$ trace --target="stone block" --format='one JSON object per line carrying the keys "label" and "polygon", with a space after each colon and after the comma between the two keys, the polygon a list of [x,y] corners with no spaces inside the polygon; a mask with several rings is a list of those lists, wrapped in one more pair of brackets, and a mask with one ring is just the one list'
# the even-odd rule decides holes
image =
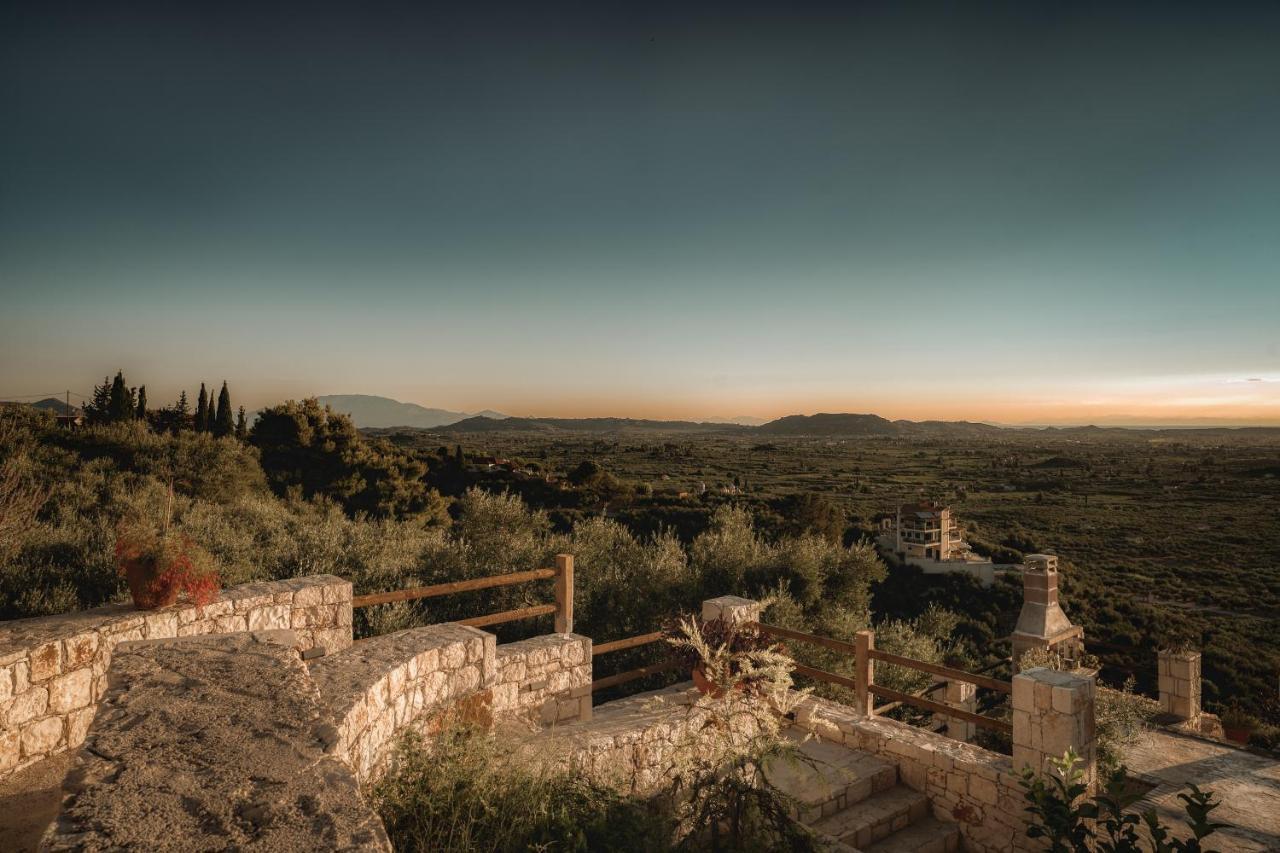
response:
{"label": "stone block", "polygon": [[706,600],[702,603],[702,621],[721,619],[728,623],[733,624],[758,621],[760,616],[760,603],[752,600],[730,595]]}
{"label": "stone block", "polygon": [[325,605],[325,586],[320,584],[312,584],[299,589],[294,592],[293,601],[294,608],[306,608]]}
{"label": "stone block", "polygon": [[21,729],[20,740],[23,759],[42,757],[52,752],[61,745],[64,733],[62,717],[45,717],[45,718],[29,723]]}
{"label": "stone block", "polygon": [[30,678],[33,683],[39,683],[55,677],[61,672],[61,663],[62,659],[61,642],[56,640],[38,646],[31,652],[30,661]]}
{"label": "stone block", "polygon": [[170,611],[157,611],[146,616],[144,620],[144,633],[148,639],[172,638],[176,636],[179,623],[176,612]]}
{"label": "stone block", "polygon": [[81,668],[67,675],[57,677],[49,683],[48,711],[52,713],[64,714],[76,709],[86,707],[93,702],[93,678],[91,670],[87,668]]}
{"label": "stone block", "polygon": [[15,730],[0,731],[0,773],[6,773],[15,769],[21,760],[20,734]]}
{"label": "stone block", "polygon": [[83,634],[68,638],[63,641],[63,647],[64,669],[71,670],[90,665],[98,651],[99,639],[96,631]]}
{"label": "stone block", "polygon": [[45,714],[48,704],[48,689],[41,686],[32,686],[13,699],[7,714],[8,725],[11,729]]}
{"label": "stone block", "polygon": [[96,708],[88,707],[72,712],[67,718],[67,746],[76,747],[84,741],[87,732],[96,714]]}

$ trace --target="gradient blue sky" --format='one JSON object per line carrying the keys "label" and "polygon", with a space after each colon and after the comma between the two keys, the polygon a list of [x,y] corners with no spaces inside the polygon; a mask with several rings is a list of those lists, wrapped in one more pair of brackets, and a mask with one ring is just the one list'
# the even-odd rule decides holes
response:
{"label": "gradient blue sky", "polygon": [[375,393],[438,407],[532,414],[679,417],[831,411],[1024,422],[1217,420],[1280,423],[1280,13],[1275,4],[1026,4],[999,5],[660,5],[618,9],[478,5],[442,13],[416,4],[351,7],[5,5],[0,41],[0,396],[81,390],[120,367],[157,402],[225,378],[250,407],[314,393]]}

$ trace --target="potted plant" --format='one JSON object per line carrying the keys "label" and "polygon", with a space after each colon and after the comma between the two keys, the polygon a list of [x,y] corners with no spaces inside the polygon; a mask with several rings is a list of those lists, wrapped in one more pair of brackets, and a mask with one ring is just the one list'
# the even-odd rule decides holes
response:
{"label": "potted plant", "polygon": [[1237,743],[1244,744],[1248,742],[1251,733],[1257,728],[1259,721],[1256,717],[1240,708],[1234,700],[1222,713],[1220,718],[1226,738]]}
{"label": "potted plant", "polygon": [[666,640],[671,646],[676,659],[688,667],[695,685],[703,694],[718,698],[731,689],[747,692],[766,692],[782,681],[789,683],[793,663],[781,645],[773,641],[754,624],[732,623],[719,619],[703,622],[692,617],[684,617],[666,629]]}
{"label": "potted plant", "polygon": [[180,594],[185,593],[194,604],[206,604],[213,600],[220,588],[220,580],[212,557],[188,537],[173,530],[170,525],[173,494],[171,486],[163,523],[139,519],[120,525],[115,546],[115,555],[119,573],[127,580],[134,603],[138,609],[150,610],[174,604]]}

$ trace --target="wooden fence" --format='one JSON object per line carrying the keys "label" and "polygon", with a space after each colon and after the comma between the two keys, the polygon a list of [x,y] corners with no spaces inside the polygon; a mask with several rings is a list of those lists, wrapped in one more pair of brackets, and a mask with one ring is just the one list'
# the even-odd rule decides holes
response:
{"label": "wooden fence", "polygon": [[874,649],[874,632],[867,630],[856,632],[854,644],[757,622],[761,631],[774,637],[812,644],[855,657],[855,676],[851,677],[799,664],[795,665],[795,672],[800,675],[849,688],[854,692],[856,709],[870,717],[877,713],[873,703],[876,697],[994,730],[1012,734],[1011,722],[985,716],[929,699],[925,696],[908,694],[874,683],[875,660],[949,679],[964,682],[1006,694],[1013,693],[1010,682]]}
{"label": "wooden fence", "polygon": [[[997,731],[1012,733],[1012,724],[926,698],[938,685],[914,695],[898,691],[874,682],[875,661],[899,666],[1011,695],[1011,682],[910,658],[875,649],[872,630],[857,631],[854,644],[763,623],[752,623],[768,636],[816,645],[855,658],[855,676],[851,677],[797,663],[794,670],[798,675],[846,687],[854,692],[855,706],[869,717],[902,704]],[[354,596],[353,609],[403,601],[410,601],[550,579],[554,581],[554,603],[542,604],[458,620],[458,624],[481,627],[553,614],[556,633],[573,632],[573,555],[564,554],[556,556],[555,567],[503,574],[427,586]],[[679,667],[679,661],[670,658],[592,681],[592,691],[606,689]],[[592,658],[663,641],[664,632],[658,631],[594,645]],[[876,709],[873,699],[878,697],[892,704]]]}
{"label": "wooden fence", "polygon": [[352,602],[353,609],[396,602],[417,600],[471,591],[550,579],[554,580],[554,603],[537,605],[458,620],[457,624],[482,627],[545,615],[554,614],[555,633],[572,633],[574,617],[573,608],[573,555],[562,554],[555,557],[555,567],[503,574],[427,586],[354,596]]}

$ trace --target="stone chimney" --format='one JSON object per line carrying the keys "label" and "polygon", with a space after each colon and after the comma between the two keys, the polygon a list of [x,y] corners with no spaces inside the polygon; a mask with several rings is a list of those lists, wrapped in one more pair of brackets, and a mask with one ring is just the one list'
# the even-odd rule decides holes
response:
{"label": "stone chimney", "polygon": [[1026,557],[1023,570],[1024,600],[1016,626],[1012,636],[1014,672],[1018,671],[1018,661],[1028,650],[1040,648],[1055,652],[1068,661],[1079,660],[1083,654],[1083,629],[1072,624],[1059,604],[1057,559],[1055,555],[1033,554]]}

